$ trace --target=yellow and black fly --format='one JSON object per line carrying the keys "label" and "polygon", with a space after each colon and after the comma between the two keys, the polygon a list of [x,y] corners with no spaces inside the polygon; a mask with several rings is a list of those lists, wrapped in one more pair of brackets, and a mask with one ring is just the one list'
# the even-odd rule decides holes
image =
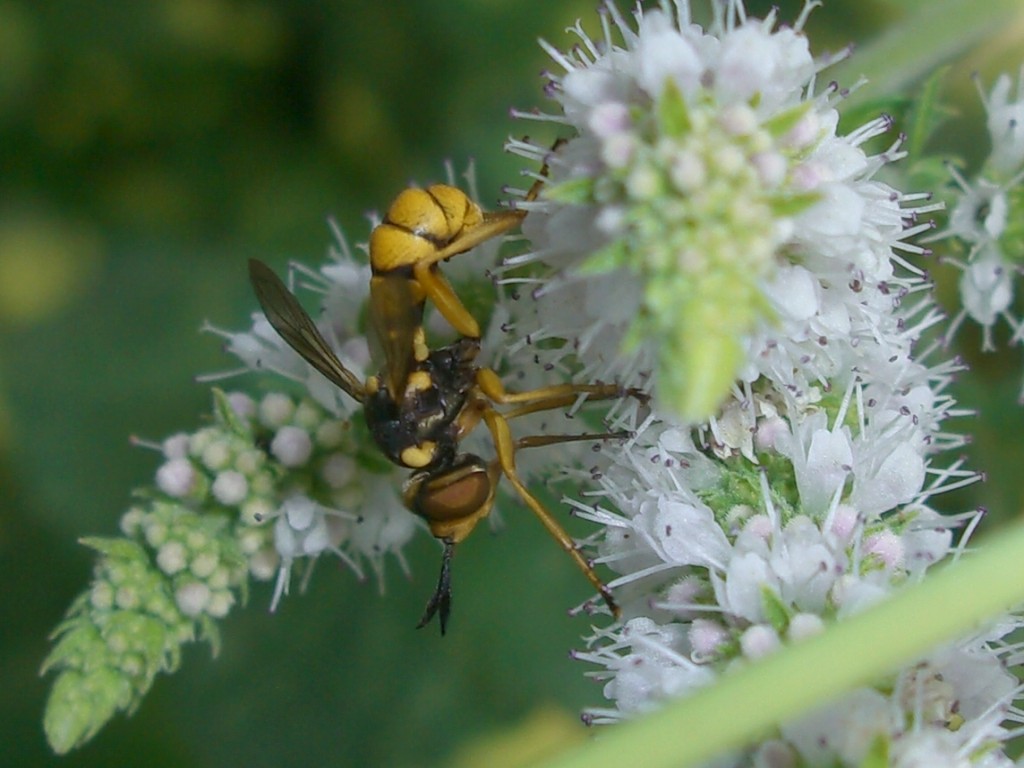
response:
{"label": "yellow and black fly", "polygon": [[[451,606],[450,569],[454,549],[492,509],[499,479],[503,475],[594,586],[616,617],[620,612],[610,591],[556,519],[527,488],[516,471],[516,450],[574,440],[603,439],[613,435],[599,434],[512,437],[508,421],[529,413],[567,407],[584,395],[593,400],[643,394],[608,384],[560,384],[517,393],[507,392],[495,370],[474,363],[480,350],[480,327],[439,269],[439,264],[513,228],[526,216],[525,210],[484,211],[458,188],[444,185],[405,189],[391,205],[383,222],[372,230],[369,246],[372,273],[369,306],[370,329],[383,352],[380,371],[361,382],[338,359],[298,301],[269,267],[252,258],[248,274],[268,322],[299,355],[362,406],[369,431],[381,451],[395,464],[413,470],[403,488],[404,505],[427,522],[431,533],[444,544],[440,578],[418,626],[423,627],[437,613],[444,634]],[[433,349],[428,346],[422,322],[428,298],[460,336],[452,343]],[[497,450],[492,461],[460,451],[460,442],[483,421]],[[535,200],[543,181],[537,180],[525,198]]]}

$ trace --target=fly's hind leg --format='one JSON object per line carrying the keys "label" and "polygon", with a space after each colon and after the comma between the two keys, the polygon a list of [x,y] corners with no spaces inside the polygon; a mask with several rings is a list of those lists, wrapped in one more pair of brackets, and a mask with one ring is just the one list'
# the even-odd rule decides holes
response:
{"label": "fly's hind leg", "polygon": [[520,449],[545,446],[568,442],[618,440],[625,439],[632,434],[627,431],[619,431],[617,432],[550,435],[533,435],[520,438],[515,441],[516,450]]}
{"label": "fly's hind leg", "polygon": [[507,419],[515,418],[529,413],[567,407],[577,401],[584,394],[587,400],[602,400],[613,399],[629,396],[643,402],[648,401],[648,396],[640,390],[622,387],[615,384],[585,384],[563,383],[520,392],[508,392],[497,373],[491,368],[479,368],[476,375],[477,383],[480,390],[488,399],[497,404],[519,406],[509,410],[504,414]]}
{"label": "fly's hind leg", "polygon": [[[515,464],[515,451],[518,444],[512,437],[507,421],[504,416],[492,408],[488,408],[482,413],[495,445],[497,453],[497,462],[502,472],[513,486],[518,494],[562,548],[573,560],[602,598],[616,618],[620,618],[621,612],[610,590],[595,572],[591,563],[581,555],[575,543],[554,517],[528,489],[519,477]],[[532,447],[572,439],[576,436],[539,436],[533,439],[523,438],[528,441],[521,447]]]}

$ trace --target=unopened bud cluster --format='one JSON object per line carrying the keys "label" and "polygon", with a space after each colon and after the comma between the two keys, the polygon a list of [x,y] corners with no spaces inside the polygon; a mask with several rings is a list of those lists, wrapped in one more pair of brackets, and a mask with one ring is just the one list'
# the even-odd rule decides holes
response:
{"label": "unopened bud cluster", "polygon": [[[413,530],[410,515],[402,509],[388,474],[375,487],[373,465],[362,466],[350,421],[338,419],[308,399],[297,400],[281,393],[269,393],[257,402],[244,395],[215,393],[215,415],[210,426],[169,438],[160,445],[165,460],[156,473],[155,489],[139,493],[140,500],[121,517],[122,539],[85,539],[101,555],[89,590],[76,601],[56,633],[58,640],[43,669],[58,672],[44,722],[53,747],[62,752],[90,738],[117,710],[132,710],[150,687],[156,674],[177,667],[182,645],[198,638],[217,646],[217,620],[224,618],[246,594],[249,576],[263,581],[279,575],[275,601],[285,589],[294,559],[332,551],[363,575],[358,562],[367,558],[379,572],[381,557],[403,543]],[[368,492],[376,502],[368,515],[360,509]]]}

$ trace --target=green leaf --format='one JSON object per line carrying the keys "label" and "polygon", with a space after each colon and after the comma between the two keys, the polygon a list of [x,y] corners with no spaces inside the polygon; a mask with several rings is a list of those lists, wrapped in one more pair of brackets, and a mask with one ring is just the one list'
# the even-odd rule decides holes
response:
{"label": "green leaf", "polygon": [[145,551],[141,545],[129,539],[97,537],[86,537],[79,539],[79,543],[92,549],[112,559],[127,561],[148,561]]}
{"label": "green leaf", "polygon": [[859,768],[886,768],[890,765],[889,758],[889,740],[880,736],[874,739],[868,752],[861,762]]}
{"label": "green leaf", "polygon": [[103,641],[96,626],[86,617],[78,617],[62,624],[54,634],[55,638],[59,634],[59,639],[46,658],[41,666],[40,672],[41,676],[56,667],[65,665],[80,666],[82,660],[92,654],[94,648],[98,646],[102,647]]}
{"label": "green leaf", "polygon": [[723,335],[701,323],[686,322],[673,337],[664,341],[659,351],[658,390],[665,406],[686,420],[697,422],[705,419],[717,409],[728,392],[743,356],[743,349],[737,338]]}
{"label": "green leaf", "polygon": [[[910,107],[911,101],[908,97],[899,95],[877,96],[872,96],[852,104],[845,101],[841,104],[841,110],[839,130],[842,135],[857,129],[884,114],[890,115],[902,122],[904,116]],[[870,91],[874,93],[875,89],[868,85],[856,91]],[[891,137],[886,137],[886,143],[891,142]]]}
{"label": "green leaf", "polygon": [[767,585],[761,585],[761,607],[767,621],[780,636],[784,634],[789,624],[790,617],[788,608],[774,589]]}
{"label": "green leaf", "polygon": [[176,641],[165,624],[147,615],[131,611],[115,611],[110,617],[102,632],[105,641],[110,644],[117,636],[126,647],[125,651],[139,654],[145,662],[145,668],[140,671],[136,685],[142,692],[147,688],[157,673],[166,670],[170,662],[167,652],[169,647],[176,647]]}
{"label": "green leaf", "polygon": [[792,193],[784,195],[777,195],[770,197],[770,202],[773,212],[779,217],[785,217],[796,216],[811,207],[821,199],[820,193],[812,192]]}
{"label": "green leaf", "polygon": [[999,240],[999,245],[1006,259],[1018,265],[1024,263],[1024,188],[1019,184],[1010,189],[1007,193],[1008,210],[1007,215],[1007,225]]}
{"label": "green leaf", "polygon": [[631,251],[625,240],[617,239],[592,253],[574,269],[575,274],[583,276],[605,274],[629,265]]}
{"label": "green leaf", "polygon": [[935,133],[941,124],[954,114],[953,110],[942,102],[941,93],[951,67],[945,66],[940,68],[927,78],[917,93],[917,98],[910,102],[903,131],[906,135],[905,147],[910,162],[915,162],[925,157],[925,149],[929,140]]}
{"label": "green leaf", "polygon": [[545,187],[542,194],[545,199],[568,205],[583,205],[590,204],[594,199],[594,179],[587,176],[574,177]]}
{"label": "green leaf", "polygon": [[775,114],[763,123],[763,127],[773,136],[777,138],[789,133],[810,110],[813,102],[804,102],[795,106]]}
{"label": "green leaf", "polygon": [[688,106],[674,79],[668,77],[657,105],[657,120],[661,135],[669,137],[679,137],[691,131],[692,127]]}
{"label": "green leaf", "polygon": [[828,76],[840,83],[849,86],[862,77],[868,79],[868,86],[854,90],[842,105],[847,111],[883,93],[890,94],[909,93],[916,83],[939,67],[1001,31],[1019,14],[1021,0],[992,0],[982,3],[972,0],[930,0],[926,2],[906,3],[910,10],[897,21],[888,25],[884,33],[857,49],[856,54],[828,70]]}
{"label": "green leaf", "polygon": [[949,185],[951,180],[947,158],[928,155],[908,165],[906,173],[909,180],[909,186],[915,190],[933,190],[938,199],[942,199],[944,191]]}
{"label": "green leaf", "polygon": [[215,620],[205,613],[199,619],[200,630],[199,633],[199,639],[208,642],[211,648],[211,654],[215,659],[219,654],[221,647],[221,638],[219,628]]}

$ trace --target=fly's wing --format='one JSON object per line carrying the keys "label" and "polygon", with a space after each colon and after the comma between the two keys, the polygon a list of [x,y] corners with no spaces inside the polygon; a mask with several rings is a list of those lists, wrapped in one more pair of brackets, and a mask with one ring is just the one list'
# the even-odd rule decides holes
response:
{"label": "fly's wing", "polygon": [[249,276],[258,301],[269,323],[292,349],[311,365],[358,402],[364,402],[365,390],[359,379],[340,362],[299,302],[275,273],[266,265],[257,259],[249,259]]}
{"label": "fly's wing", "polygon": [[386,274],[374,276],[371,280],[370,318],[377,345],[384,355],[380,370],[384,371],[389,392],[396,403],[402,399],[409,374],[415,362],[414,352],[416,335],[422,328],[424,293],[418,282],[402,275]]}

